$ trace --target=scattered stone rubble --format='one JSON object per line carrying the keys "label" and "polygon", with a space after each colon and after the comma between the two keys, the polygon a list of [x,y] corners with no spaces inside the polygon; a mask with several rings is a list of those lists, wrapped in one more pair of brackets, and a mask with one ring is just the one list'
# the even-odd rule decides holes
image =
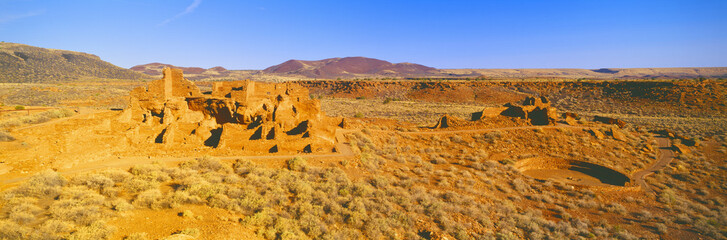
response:
{"label": "scattered stone rubble", "polygon": [[[486,108],[481,111],[477,112],[471,114],[471,121],[468,121],[452,116],[446,114],[439,119],[437,123],[433,128],[443,128],[464,126],[471,125],[472,122],[495,118],[499,116],[504,116],[523,119],[527,123],[534,125],[556,125],[558,120],[557,108],[551,106],[547,98],[543,97],[526,97],[522,104],[513,103],[509,103],[502,107],[494,107]],[[575,124],[575,120],[571,118],[571,124]]]}

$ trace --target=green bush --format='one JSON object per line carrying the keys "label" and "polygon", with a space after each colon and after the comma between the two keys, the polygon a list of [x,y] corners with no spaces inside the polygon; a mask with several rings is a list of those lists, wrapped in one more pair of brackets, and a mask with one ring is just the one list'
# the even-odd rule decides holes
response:
{"label": "green bush", "polygon": [[24,110],[25,108],[25,107],[21,105],[17,105],[16,107],[15,105],[15,110]]}

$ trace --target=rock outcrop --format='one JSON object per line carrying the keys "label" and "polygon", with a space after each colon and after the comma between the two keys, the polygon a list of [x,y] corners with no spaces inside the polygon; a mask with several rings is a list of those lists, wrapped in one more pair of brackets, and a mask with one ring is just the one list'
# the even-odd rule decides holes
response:
{"label": "rock outcrop", "polygon": [[467,121],[463,119],[446,114],[439,119],[437,123],[433,128],[445,128],[462,126],[467,125]]}
{"label": "rock outcrop", "polygon": [[691,150],[686,145],[679,143],[673,143],[672,145],[672,149],[677,152],[683,154],[687,154],[691,153]]}
{"label": "rock outcrop", "polygon": [[613,138],[619,141],[623,141],[624,142],[628,141],[628,139],[625,134],[615,127],[611,127],[609,131],[609,132]]}
{"label": "rock outcrop", "polygon": [[655,132],[673,139],[677,139],[683,144],[687,146],[700,146],[699,141],[695,138],[693,138],[682,135],[670,130],[660,130]]}
{"label": "rock outcrop", "polygon": [[471,120],[474,121],[481,120],[498,116],[502,114],[502,112],[508,109],[508,107],[488,107],[490,108],[486,108],[481,111],[477,112],[471,114]]}
{"label": "rock outcrop", "polygon": [[577,120],[581,118],[577,115],[577,114],[569,112],[564,112],[566,113],[563,113],[562,117],[565,123],[569,125],[577,125]]}
{"label": "rock outcrop", "polygon": [[625,122],[619,119],[612,118],[608,117],[600,116],[594,116],[594,121],[603,123],[608,124],[614,124],[620,127],[621,128],[623,128],[626,124]]}
{"label": "rock outcrop", "polygon": [[600,140],[605,138],[604,134],[602,132],[596,129],[590,129],[589,131],[595,138]]}
{"label": "rock outcrop", "polygon": [[215,82],[212,91],[208,94],[204,94],[191,82],[185,79],[180,69],[164,68],[164,78],[151,82],[148,86],[134,89],[131,93],[129,105],[119,117],[121,121],[137,125],[135,141],[151,141],[172,146],[181,145],[203,145],[215,148],[225,148],[265,153],[328,152],[333,150],[335,130],[343,119],[327,117],[323,114],[318,100],[310,99],[307,89],[291,84],[269,84],[250,81]]}
{"label": "rock outcrop", "polygon": [[520,118],[527,120],[533,125],[555,125],[558,119],[557,113],[557,109],[551,106],[547,98],[543,97],[526,97],[522,104],[517,104],[509,103],[505,105],[508,109],[502,111],[501,115]]}

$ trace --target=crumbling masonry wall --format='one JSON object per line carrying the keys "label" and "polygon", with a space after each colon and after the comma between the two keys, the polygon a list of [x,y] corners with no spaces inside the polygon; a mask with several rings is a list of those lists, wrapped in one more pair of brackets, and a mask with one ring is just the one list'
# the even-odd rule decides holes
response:
{"label": "crumbling masonry wall", "polygon": [[551,105],[547,98],[543,97],[526,97],[522,104],[510,103],[505,105],[507,108],[500,114],[505,116],[521,118],[529,122],[533,125],[556,125],[558,118],[557,113],[557,109],[551,106]]}
{"label": "crumbling masonry wall", "polygon": [[183,78],[182,71],[177,69],[164,68],[164,78],[149,83],[147,87],[138,87],[131,92],[129,105],[120,116],[120,120],[134,125],[131,133],[133,141],[140,142],[147,141],[174,146],[204,146],[221,149],[243,150],[247,152],[266,153],[331,152],[335,143],[334,132],[343,119],[324,116],[320,109],[320,101],[310,98],[307,89],[288,83],[270,84],[251,81],[215,82],[210,94],[204,94],[191,82]]}

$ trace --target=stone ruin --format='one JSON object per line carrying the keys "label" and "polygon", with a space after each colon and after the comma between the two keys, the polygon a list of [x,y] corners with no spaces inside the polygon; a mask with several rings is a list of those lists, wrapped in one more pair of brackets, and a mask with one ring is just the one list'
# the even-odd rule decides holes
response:
{"label": "stone ruin", "polygon": [[184,78],[180,69],[164,68],[163,78],[149,83],[147,87],[139,87],[131,91],[129,105],[119,116],[119,120],[132,125],[128,135],[132,142],[152,142],[170,146],[185,145],[198,146],[202,145],[220,149],[234,149],[260,153],[274,153],[281,152],[290,153],[331,152],[335,143],[335,131],[342,122],[341,118],[326,117],[321,110],[319,100],[310,99],[307,89],[290,83],[270,84],[251,81],[214,82],[211,92],[202,93],[196,85]]}
{"label": "stone ruin", "polygon": [[448,114],[444,114],[438,121],[434,127],[431,127],[436,129],[441,128],[457,127],[464,126],[468,124],[465,120]]}
{"label": "stone ruin", "polygon": [[[543,97],[526,97],[522,104],[512,103],[508,103],[501,107],[489,107],[477,112],[472,113],[470,121],[466,120],[446,114],[441,117],[433,128],[465,127],[472,126],[479,121],[484,121],[487,119],[492,119],[503,116],[522,119],[527,123],[534,125],[556,125],[558,120],[557,108],[551,106],[547,98]],[[572,125],[576,124],[575,119],[577,115],[569,113],[566,119],[568,123]]]}
{"label": "stone ruin", "polygon": [[558,118],[557,109],[551,105],[547,98],[543,97],[526,97],[522,104],[510,103],[506,104],[507,109],[501,112],[501,115],[520,118],[524,119],[534,125],[553,125],[557,124]]}

